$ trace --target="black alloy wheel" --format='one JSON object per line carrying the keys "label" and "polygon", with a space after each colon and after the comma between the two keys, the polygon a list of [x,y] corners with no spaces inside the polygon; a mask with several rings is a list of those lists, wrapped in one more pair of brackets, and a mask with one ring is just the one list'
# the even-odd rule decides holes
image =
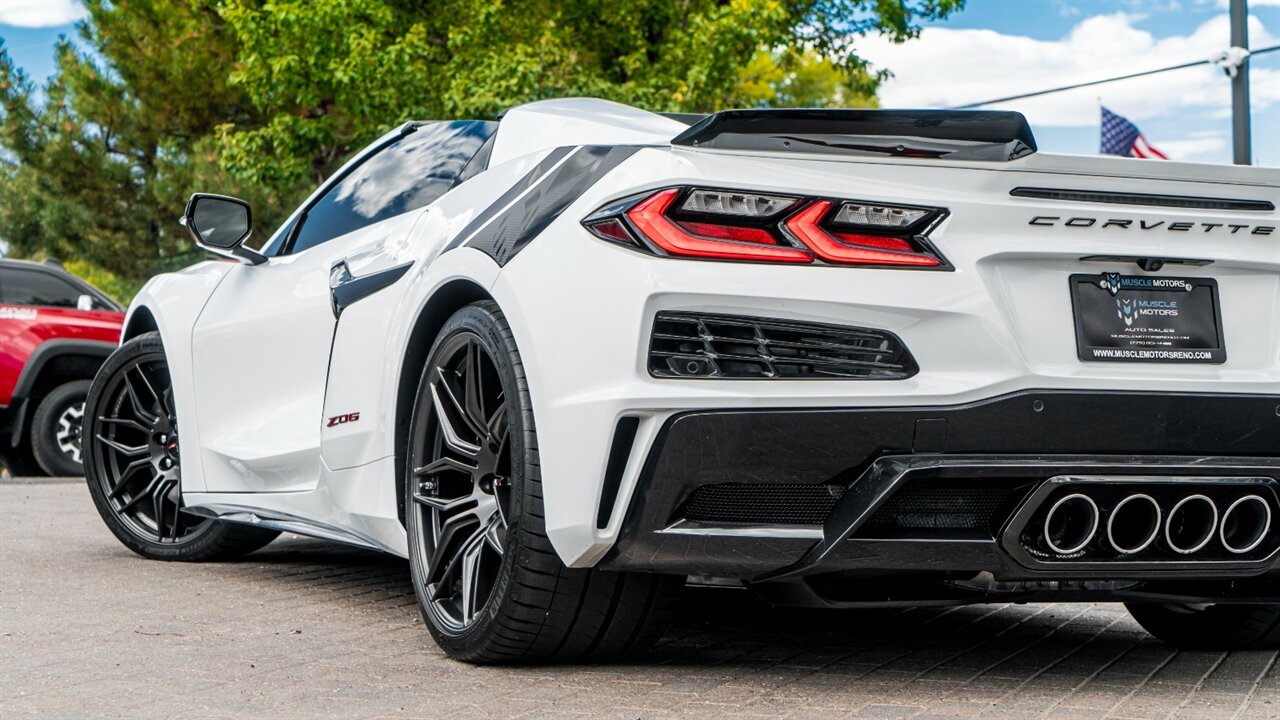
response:
{"label": "black alloy wheel", "polygon": [[460,309],[445,323],[424,363],[409,428],[403,491],[411,577],[424,619],[437,643],[452,657],[474,663],[603,662],[642,652],[658,639],[683,584],[683,578],[565,567],[546,534],[540,459],[527,378],[510,328],[497,305],[485,300]]}
{"label": "black alloy wheel", "polygon": [[191,533],[199,532],[208,520],[181,512],[179,436],[167,363],[162,352],[139,357],[108,379],[96,411],[93,450],[97,466],[103,469],[103,488],[114,512],[138,535],[159,543],[175,543]]}
{"label": "black alloy wheel", "polygon": [[90,493],[106,524],[125,545],[142,555],[159,559],[204,560],[229,557],[259,548],[278,536],[278,532],[255,527],[230,525],[184,511],[181,489],[181,445],[168,363],[157,333],[147,333],[124,344],[110,357],[94,381],[86,403],[83,454]]}
{"label": "black alloy wheel", "polygon": [[511,458],[503,387],[492,360],[475,334],[466,332],[454,335],[439,351],[426,383],[432,411],[414,444],[410,466],[414,477],[411,512],[417,513],[418,526],[425,530],[419,547],[422,562],[427,571],[424,590],[430,602],[431,613],[443,627],[460,632],[469,626],[490,600],[505,551],[511,502],[510,486]]}

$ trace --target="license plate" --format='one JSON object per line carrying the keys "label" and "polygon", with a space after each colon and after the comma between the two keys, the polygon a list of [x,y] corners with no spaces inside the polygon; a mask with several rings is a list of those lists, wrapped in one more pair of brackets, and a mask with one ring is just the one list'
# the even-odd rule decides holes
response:
{"label": "license plate", "polygon": [[1221,363],[1226,361],[1216,280],[1211,278],[1132,276],[1115,273],[1075,274],[1070,276],[1078,355],[1083,361],[1134,362]]}

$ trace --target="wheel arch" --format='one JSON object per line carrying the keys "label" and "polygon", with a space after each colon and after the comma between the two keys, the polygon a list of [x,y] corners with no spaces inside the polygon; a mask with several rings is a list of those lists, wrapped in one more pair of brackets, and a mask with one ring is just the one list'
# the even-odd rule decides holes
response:
{"label": "wheel arch", "polygon": [[7,445],[18,448],[26,431],[28,416],[34,413],[40,401],[46,393],[61,384],[79,379],[91,379],[116,346],[109,342],[61,338],[46,341],[37,347],[22,368],[13,391],[12,416]]}
{"label": "wheel arch", "polygon": [[146,305],[137,305],[130,313],[121,337],[121,344],[148,332],[159,332],[160,329],[155,316],[150,308]]}
{"label": "wheel arch", "polygon": [[460,278],[445,282],[432,294],[415,319],[407,342],[396,391],[394,436],[395,450],[395,486],[398,520],[404,525],[406,501],[403,480],[406,470],[408,433],[422,368],[440,331],[451,316],[464,307],[478,301],[496,301],[487,289],[472,279]]}

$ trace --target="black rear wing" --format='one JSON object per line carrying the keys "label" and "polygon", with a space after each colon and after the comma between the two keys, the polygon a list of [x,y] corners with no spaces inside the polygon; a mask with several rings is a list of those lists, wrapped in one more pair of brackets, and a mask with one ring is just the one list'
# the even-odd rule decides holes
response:
{"label": "black rear wing", "polygon": [[731,110],[706,116],[672,140],[672,145],[706,149],[742,150],[989,161],[1007,161],[1033,154],[1038,149],[1031,129],[1022,113],[1007,111],[813,109],[766,109],[762,110]]}

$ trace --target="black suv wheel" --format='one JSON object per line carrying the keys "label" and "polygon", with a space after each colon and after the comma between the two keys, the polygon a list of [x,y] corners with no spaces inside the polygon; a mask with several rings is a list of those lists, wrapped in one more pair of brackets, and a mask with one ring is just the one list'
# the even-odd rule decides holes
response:
{"label": "black suv wheel", "polygon": [[81,442],[85,404],[91,384],[90,380],[75,380],[56,387],[41,399],[32,418],[30,433],[30,445],[36,461],[45,472],[52,476],[83,476],[83,466]]}

